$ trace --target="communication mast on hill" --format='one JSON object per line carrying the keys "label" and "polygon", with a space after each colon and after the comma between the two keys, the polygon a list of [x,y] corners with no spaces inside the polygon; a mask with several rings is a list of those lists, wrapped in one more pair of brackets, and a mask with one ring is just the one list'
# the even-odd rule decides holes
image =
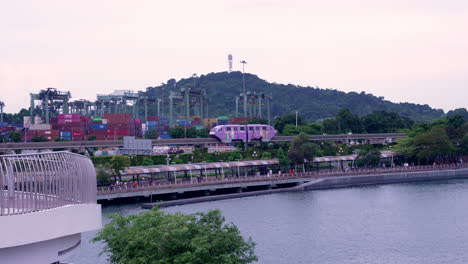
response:
{"label": "communication mast on hill", "polygon": [[228,72],[230,73],[232,72],[233,64],[233,58],[232,54],[229,54],[228,57],[228,62],[229,68]]}

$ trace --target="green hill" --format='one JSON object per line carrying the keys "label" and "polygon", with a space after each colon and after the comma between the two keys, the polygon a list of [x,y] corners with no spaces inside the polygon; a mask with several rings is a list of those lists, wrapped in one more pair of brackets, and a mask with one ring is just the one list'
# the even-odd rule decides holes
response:
{"label": "green hill", "polygon": [[[417,121],[430,121],[442,117],[445,113],[440,109],[434,109],[429,106],[410,103],[394,103],[386,100],[382,97],[378,97],[371,94],[351,92],[347,93],[332,89],[323,89],[316,87],[304,87],[291,84],[287,85],[267,82],[252,74],[246,74],[246,86],[248,91],[262,92],[273,96],[272,105],[272,117],[293,113],[296,109],[306,120],[310,122],[329,117],[335,116],[340,108],[349,108],[354,114],[364,115],[376,110],[381,110],[398,113]],[[196,78],[187,78],[177,81],[173,79],[159,86],[148,87],[146,93],[150,95],[158,96],[167,98],[169,91],[185,87],[196,87],[205,88],[209,97],[209,110],[210,116],[235,115],[235,96],[241,92],[242,86],[242,72],[220,72],[203,75]],[[155,114],[155,107],[150,107],[149,114]],[[167,102],[165,108],[164,113],[167,113]]]}

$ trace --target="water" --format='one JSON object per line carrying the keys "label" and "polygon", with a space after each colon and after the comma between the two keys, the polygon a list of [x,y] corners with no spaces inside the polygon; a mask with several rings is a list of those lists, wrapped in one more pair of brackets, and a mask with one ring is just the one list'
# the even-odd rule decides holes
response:
{"label": "water", "polygon": [[[255,252],[259,257],[259,263],[289,263],[319,263],[323,264],[350,263],[392,264],[397,263],[428,264],[432,263],[443,264],[468,264],[468,212],[467,208],[468,196],[468,180],[452,180],[433,182],[384,185],[292,193],[286,193],[211,202],[174,207],[165,209],[169,212],[179,211],[185,213],[190,213],[212,209],[221,209],[227,221],[235,223],[240,229],[244,236],[251,236],[257,244]],[[88,242],[96,233],[89,232],[84,235],[81,251],[68,260],[74,264],[85,263],[102,264],[107,263],[105,256],[97,256],[103,245]],[[137,205],[104,207],[103,212],[105,222],[107,213],[118,212],[127,215],[144,211]]]}

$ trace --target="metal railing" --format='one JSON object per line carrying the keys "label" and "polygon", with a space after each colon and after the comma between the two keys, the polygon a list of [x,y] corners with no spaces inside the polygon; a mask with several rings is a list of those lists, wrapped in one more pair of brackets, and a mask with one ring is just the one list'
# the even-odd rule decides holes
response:
{"label": "metal railing", "polygon": [[90,159],[84,156],[79,155],[67,152],[51,152],[47,153],[16,155],[8,155],[0,156],[0,216],[29,213],[74,204],[96,203],[96,175],[94,167]]}
{"label": "metal railing", "polygon": [[375,174],[408,173],[412,172],[435,171],[445,170],[464,169],[468,168],[468,163],[456,165],[449,164],[418,166],[398,167],[380,168],[358,168],[346,171],[338,169],[323,171],[302,172],[277,174],[267,175],[251,176],[229,177],[221,179],[214,177],[202,177],[200,182],[195,178],[188,180],[177,179],[176,183],[172,183],[168,182],[162,183],[143,181],[136,185],[123,183],[106,187],[102,187],[98,188],[98,194],[103,195],[117,193],[122,193],[146,191],[165,189],[172,189],[190,187],[212,185],[219,185],[229,183],[239,183],[265,181],[272,181],[294,179],[302,179],[306,178],[313,179],[344,176],[359,176]]}

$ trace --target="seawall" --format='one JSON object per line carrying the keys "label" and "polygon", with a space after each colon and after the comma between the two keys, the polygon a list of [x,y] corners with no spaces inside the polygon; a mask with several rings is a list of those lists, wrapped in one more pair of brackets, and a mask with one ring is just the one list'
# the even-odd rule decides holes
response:
{"label": "seawall", "polygon": [[310,190],[314,190],[357,186],[366,185],[385,184],[411,182],[439,180],[462,179],[468,179],[468,168],[455,168],[453,169],[438,170],[432,171],[404,172],[378,174],[360,175],[338,176],[316,178],[294,187],[257,191],[230,194],[207,196],[187,199],[183,199],[156,203],[146,203],[141,206],[145,209],[150,209],[157,204],[160,207],[165,207],[195,203],[228,199],[238,198],[276,193]]}
{"label": "seawall", "polygon": [[462,169],[452,169],[431,171],[409,172],[389,173],[352,176],[340,176],[327,178],[323,178],[319,181],[315,182],[308,182],[292,188],[292,189],[307,190],[311,190],[346,187],[365,185],[384,184],[409,182],[426,181],[437,180],[460,179],[468,179],[468,169],[464,168]]}

